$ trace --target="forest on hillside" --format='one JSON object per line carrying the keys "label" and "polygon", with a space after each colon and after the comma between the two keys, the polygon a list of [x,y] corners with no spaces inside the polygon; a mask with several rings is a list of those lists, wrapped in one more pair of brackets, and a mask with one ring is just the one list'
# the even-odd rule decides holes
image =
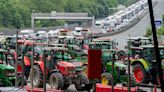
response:
{"label": "forest on hillside", "polygon": [[[139,0],[0,0],[0,28],[26,28],[30,27],[31,23],[31,13],[32,11],[46,13],[50,13],[51,11],[62,12],[85,12],[89,13],[90,16],[95,16],[95,18],[103,18],[113,13],[113,10],[111,10],[108,8],[115,7],[120,4],[123,5],[127,6]],[[60,21],[48,20],[45,21],[39,20],[34,24],[39,27],[50,26],[54,26],[59,25],[64,23],[64,21]]]}

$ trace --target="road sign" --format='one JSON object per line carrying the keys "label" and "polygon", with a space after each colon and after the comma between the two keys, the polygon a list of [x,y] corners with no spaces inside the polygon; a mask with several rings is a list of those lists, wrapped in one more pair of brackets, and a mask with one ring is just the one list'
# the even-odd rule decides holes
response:
{"label": "road sign", "polygon": [[160,28],[162,24],[162,21],[160,20],[156,20],[154,21],[156,28]]}

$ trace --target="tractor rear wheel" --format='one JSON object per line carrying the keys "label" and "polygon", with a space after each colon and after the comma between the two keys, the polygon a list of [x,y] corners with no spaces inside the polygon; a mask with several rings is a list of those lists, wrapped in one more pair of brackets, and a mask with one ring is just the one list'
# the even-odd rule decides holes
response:
{"label": "tractor rear wheel", "polygon": [[78,73],[77,80],[75,82],[75,86],[78,92],[79,91],[84,91],[85,89],[85,85],[88,84],[89,84],[89,80],[87,79],[86,74],[80,73],[79,75]]}
{"label": "tractor rear wheel", "polygon": [[33,70],[33,83],[35,87],[43,87],[43,75],[39,66],[38,65],[34,65]]}
{"label": "tractor rear wheel", "polygon": [[146,76],[145,78],[146,74],[144,67],[140,64],[135,64],[133,68],[134,76],[135,78],[137,83],[146,83]]}
{"label": "tractor rear wheel", "polygon": [[101,83],[104,85],[112,85],[112,75],[109,73],[103,73],[101,76]]}
{"label": "tractor rear wheel", "polygon": [[59,73],[53,72],[52,74],[51,72],[50,78],[50,82],[51,88],[60,89],[64,89],[64,81],[63,76]]}

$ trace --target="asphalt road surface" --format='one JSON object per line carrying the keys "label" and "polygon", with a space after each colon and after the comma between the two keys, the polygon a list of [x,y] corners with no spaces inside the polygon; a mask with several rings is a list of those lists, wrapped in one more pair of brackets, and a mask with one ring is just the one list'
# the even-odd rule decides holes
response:
{"label": "asphalt road surface", "polygon": [[[147,15],[144,16],[136,25],[129,29],[124,32],[122,32],[122,33],[111,36],[109,36],[112,40],[116,40],[118,43],[118,48],[120,49],[124,49],[124,48],[126,44],[127,39],[129,36],[133,36],[135,37],[140,36],[144,36],[146,32],[146,29],[149,27],[151,27],[150,22],[150,17],[148,12]],[[164,0],[156,0],[158,1],[158,5],[154,8],[154,13],[155,19],[161,19],[163,14],[164,14],[164,9],[163,11],[164,7]]]}

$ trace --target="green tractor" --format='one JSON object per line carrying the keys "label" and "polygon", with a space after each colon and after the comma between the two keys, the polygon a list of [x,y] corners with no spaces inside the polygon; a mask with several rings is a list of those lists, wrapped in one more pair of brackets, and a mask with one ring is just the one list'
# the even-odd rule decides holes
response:
{"label": "green tractor", "polygon": [[[89,45],[89,48],[92,49],[101,49],[102,51],[102,61],[103,69],[101,77],[101,83],[104,85],[111,85],[112,81],[112,61],[113,56],[118,57],[116,58],[121,57],[116,53],[120,52],[116,49],[110,47],[114,47],[112,43],[104,42],[91,42],[93,43]],[[127,66],[123,64],[118,62],[114,62],[114,85],[116,85],[118,83],[123,83],[127,84],[128,79],[128,75],[126,71]],[[133,75],[134,74],[130,74],[131,84],[129,85],[134,86],[135,86],[135,79]]]}
{"label": "green tractor", "polygon": [[139,47],[143,45],[151,45],[152,43],[152,42],[151,38],[147,37],[131,37],[127,39],[127,46],[124,48],[133,47]]}
{"label": "green tractor", "polygon": [[[133,67],[134,77],[136,78],[136,82],[139,83],[146,83],[146,84],[150,82],[154,84],[158,84],[160,83],[159,80],[159,76],[157,72],[157,66],[155,57],[155,53],[154,46],[150,45],[146,46],[142,46],[135,48],[137,47],[130,48],[130,53],[131,51],[130,58],[131,64]],[[160,54],[161,61],[158,62],[162,62],[162,71],[164,74],[164,65],[163,61],[164,57],[164,46],[159,46]],[[163,75],[163,79],[164,81],[164,77]]]}
{"label": "green tractor", "polygon": [[[115,52],[116,54],[116,51],[115,50],[111,50],[110,54],[111,53],[109,57],[108,55],[108,59],[102,59],[104,60],[103,63],[103,72],[101,76],[101,83],[105,85],[112,85],[112,59]],[[114,62],[114,85],[116,85],[118,83],[125,83],[125,86],[127,86],[128,79],[128,75],[126,70],[127,68],[127,66],[119,62]],[[130,74],[130,78],[131,82],[130,83],[131,87],[134,87],[136,83],[136,81],[132,73]]]}
{"label": "green tractor", "polygon": [[5,50],[0,49],[0,87],[5,87],[14,86],[15,84],[15,77],[16,79],[15,74],[15,68],[9,65],[10,62],[8,62],[9,57],[8,56],[7,51]]}

